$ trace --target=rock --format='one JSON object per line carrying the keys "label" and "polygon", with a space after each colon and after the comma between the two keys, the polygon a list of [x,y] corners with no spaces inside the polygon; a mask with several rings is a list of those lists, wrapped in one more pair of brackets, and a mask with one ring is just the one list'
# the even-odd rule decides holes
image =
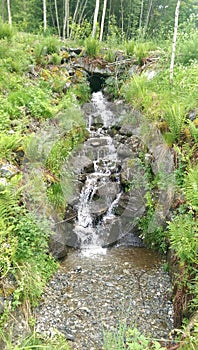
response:
{"label": "rock", "polygon": [[122,160],[126,158],[130,158],[134,156],[132,155],[134,155],[132,151],[127,145],[121,144],[120,144],[117,149],[118,159],[121,159]]}
{"label": "rock", "polygon": [[1,164],[0,167],[0,175],[1,177],[10,179],[11,178],[14,176],[19,173],[19,169],[15,166],[11,164],[7,163],[3,164]]}
{"label": "rock", "polygon": [[108,206],[106,202],[106,201],[105,201],[100,200],[96,201],[91,204],[90,205],[90,213],[97,219],[101,218],[107,211],[108,210]]}
{"label": "rock", "polygon": [[125,135],[129,137],[130,136],[132,136],[134,131],[134,126],[130,123],[126,123],[128,124],[125,124],[121,127],[120,132],[121,135]]}
{"label": "rock", "polygon": [[99,197],[106,198],[107,198],[112,202],[116,197],[116,196],[119,192],[120,191],[119,184],[115,182],[108,182],[103,185],[99,187],[96,193]]}
{"label": "rock", "polygon": [[78,237],[74,231],[73,228],[73,223],[66,222],[62,221],[64,222],[58,223],[55,227],[55,233],[50,236],[49,247],[49,249],[53,256],[57,259],[61,259],[67,256],[68,251],[68,247],[73,247],[75,248],[79,247],[79,241]]}
{"label": "rock", "polygon": [[0,315],[2,315],[4,313],[5,307],[4,299],[1,295],[0,298]]}
{"label": "rock", "polygon": [[79,180],[85,180],[87,172],[88,173],[92,173],[94,170],[94,164],[92,160],[86,156],[80,155],[79,156],[73,157],[70,161],[73,167],[74,174],[75,174],[79,176]]}

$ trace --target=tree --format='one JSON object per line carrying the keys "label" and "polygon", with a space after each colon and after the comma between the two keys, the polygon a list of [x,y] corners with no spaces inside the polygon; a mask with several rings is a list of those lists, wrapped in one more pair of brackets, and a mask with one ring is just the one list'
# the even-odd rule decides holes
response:
{"label": "tree", "polygon": [[10,0],[7,0],[7,6],[8,18],[8,22],[10,25],[11,27],[12,23],[11,11],[10,4]]}
{"label": "tree", "polygon": [[69,0],[64,0],[64,15],[63,30],[63,39],[64,41],[66,37],[69,37]]}
{"label": "tree", "polygon": [[92,31],[92,37],[95,37],[96,35],[97,23],[99,10],[100,0],[96,0],[96,2],[94,14],[93,28]]}
{"label": "tree", "polygon": [[45,32],[47,28],[47,11],[46,4],[46,0],[43,0],[43,21],[44,29],[43,27],[44,31]]}
{"label": "tree", "polygon": [[107,0],[104,0],[103,9],[101,24],[100,33],[100,41],[102,41],[104,28],[104,23],[106,12],[107,4]]}
{"label": "tree", "polygon": [[176,48],[177,35],[178,25],[179,13],[181,2],[181,0],[178,0],[175,12],[175,18],[174,33],[173,38],[172,51],[170,67],[170,82],[172,85],[173,81],[173,78],[174,64]]}
{"label": "tree", "polygon": [[60,29],[59,20],[58,13],[57,0],[54,0],[55,9],[56,19],[57,26],[58,32],[59,38],[61,34],[60,33]]}

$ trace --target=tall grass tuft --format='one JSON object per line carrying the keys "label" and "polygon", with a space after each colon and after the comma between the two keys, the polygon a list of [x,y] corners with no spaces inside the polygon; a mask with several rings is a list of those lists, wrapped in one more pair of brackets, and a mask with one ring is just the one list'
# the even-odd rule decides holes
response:
{"label": "tall grass tuft", "polygon": [[99,51],[99,41],[96,39],[90,36],[91,37],[88,37],[85,41],[85,48],[86,52],[89,57],[96,57]]}

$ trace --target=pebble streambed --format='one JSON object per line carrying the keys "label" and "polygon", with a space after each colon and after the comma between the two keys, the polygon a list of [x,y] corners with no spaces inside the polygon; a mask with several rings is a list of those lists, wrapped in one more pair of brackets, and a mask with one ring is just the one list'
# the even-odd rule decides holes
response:
{"label": "pebble streambed", "polygon": [[36,331],[50,335],[56,330],[62,332],[68,340],[71,349],[90,350],[102,350],[104,343],[104,334],[116,331],[121,323],[130,327],[136,326],[144,335],[162,339],[167,339],[172,326],[172,320],[173,312],[171,300],[171,286],[169,277],[164,268],[164,261],[155,253],[145,248],[119,246],[98,252],[93,250],[69,252],[68,256],[47,286],[40,305],[36,310]]}

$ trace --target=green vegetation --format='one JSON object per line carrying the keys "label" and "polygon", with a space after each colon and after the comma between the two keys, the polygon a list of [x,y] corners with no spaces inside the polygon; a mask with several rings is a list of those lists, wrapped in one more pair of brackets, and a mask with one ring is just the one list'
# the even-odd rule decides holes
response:
{"label": "green vegetation", "polygon": [[[57,334],[51,339],[44,339],[34,333],[21,341],[16,346],[12,344],[12,335],[5,334],[4,326],[13,310],[19,306],[30,310],[37,304],[47,282],[59,265],[48,252],[48,244],[51,233],[47,219],[39,221],[35,209],[40,202],[45,199],[47,208],[51,206],[58,216],[62,217],[67,202],[66,193],[70,191],[70,174],[65,174],[64,189],[61,182],[62,169],[68,156],[87,136],[79,105],[89,100],[90,90],[86,77],[81,70],[76,70],[73,76],[61,64],[62,60],[68,60],[68,52],[60,49],[64,44],[57,36],[35,35],[17,31],[11,25],[0,21],[0,166],[6,168],[6,175],[0,179],[0,273],[1,280],[0,295],[12,301],[7,301],[1,319],[1,336],[8,349],[69,349],[61,334]],[[139,109],[149,121],[154,122],[163,134],[164,140],[171,149],[175,158],[175,197],[167,227],[158,227],[152,235],[148,232],[149,223],[156,208],[156,202],[152,195],[152,190],[158,191],[164,180],[148,172],[151,182],[146,195],[147,207],[147,215],[139,222],[147,245],[163,252],[172,249],[178,270],[175,283],[179,291],[184,291],[186,304],[181,307],[182,318],[192,319],[198,307],[197,268],[198,233],[197,228],[198,186],[197,145],[198,138],[197,89],[198,68],[197,63],[198,32],[196,26],[196,18],[189,15],[196,6],[195,2],[183,1],[177,46],[173,85],[169,81],[169,69],[172,40],[173,17],[176,1],[171,1],[165,14],[158,5],[156,11],[152,11],[148,28],[145,27],[149,8],[144,9],[141,28],[139,19],[141,0],[132,2],[127,0],[123,10],[126,20],[122,23],[118,1],[113,1],[108,24],[105,28],[106,43],[100,45],[98,40],[91,37],[91,26],[85,15],[84,21],[73,21],[69,27],[70,37],[78,40],[70,45],[84,44],[84,51],[89,57],[96,58],[101,54],[108,62],[115,63],[119,54],[132,61],[136,68],[134,73],[128,74],[127,70],[120,74],[115,70],[115,75],[106,80],[107,90],[113,98],[122,98],[135,109]],[[136,329],[128,330],[121,326],[116,334],[105,334],[105,349],[111,350],[138,349],[164,349],[159,342],[145,337]],[[37,32],[41,23],[42,13],[41,2],[34,0],[29,1],[25,8],[21,0],[13,3],[13,21],[19,29]],[[41,169],[41,175],[34,178],[34,210],[28,210],[28,200],[25,196],[26,179],[21,169],[25,159]],[[194,350],[197,346],[197,319],[189,331],[187,320],[185,327],[178,331],[182,349]],[[52,139],[47,138],[48,129],[51,127],[58,130]],[[51,24],[52,16],[48,14],[49,32],[57,31]],[[88,14],[93,12],[93,2],[88,1]],[[163,24],[156,34],[156,22]],[[11,286],[7,284],[7,280],[12,281]],[[71,0],[73,13],[75,9]],[[41,196],[43,188],[45,193]]]}

